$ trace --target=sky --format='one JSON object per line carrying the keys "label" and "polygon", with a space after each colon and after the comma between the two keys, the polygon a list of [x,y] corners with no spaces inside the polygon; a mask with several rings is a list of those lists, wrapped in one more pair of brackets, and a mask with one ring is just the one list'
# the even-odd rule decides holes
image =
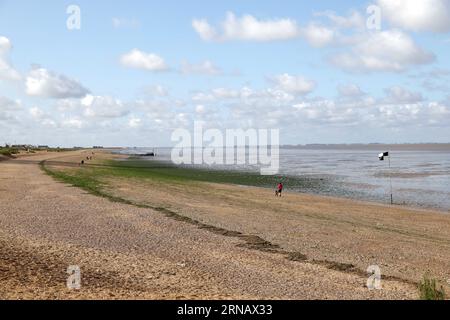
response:
{"label": "sky", "polygon": [[221,130],[243,128],[280,129],[280,144],[345,143],[375,143],[450,142],[450,0],[294,1],[105,1],[20,1],[0,0],[0,143],[33,144],[60,146],[171,146],[171,133],[180,128],[192,129],[195,121],[204,121],[206,127]]}

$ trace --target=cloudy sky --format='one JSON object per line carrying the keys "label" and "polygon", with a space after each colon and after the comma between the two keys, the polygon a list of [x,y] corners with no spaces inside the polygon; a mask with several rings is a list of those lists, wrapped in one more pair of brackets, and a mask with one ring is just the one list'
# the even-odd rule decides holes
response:
{"label": "cloudy sky", "polygon": [[[212,128],[279,128],[282,144],[397,142],[450,142],[450,0],[294,1],[174,1],[19,1],[0,0],[0,143],[25,143],[73,146],[105,145],[110,146],[169,146],[172,132],[178,128],[191,128],[194,120],[203,120]],[[77,29],[76,13],[69,5],[77,5],[80,10],[80,28]],[[375,7],[381,14],[379,27]]]}

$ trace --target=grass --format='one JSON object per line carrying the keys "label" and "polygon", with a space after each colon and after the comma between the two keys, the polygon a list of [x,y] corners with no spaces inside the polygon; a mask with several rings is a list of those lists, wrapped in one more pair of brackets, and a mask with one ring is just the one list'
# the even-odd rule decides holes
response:
{"label": "grass", "polygon": [[[108,184],[104,181],[112,176],[129,177],[134,177],[135,173],[133,169],[129,170],[122,167],[112,166],[106,165],[98,167],[83,167],[79,169],[61,170],[53,170],[46,166],[44,161],[40,163],[41,169],[47,174],[57,180],[82,189],[90,194],[109,199],[110,201],[132,205],[143,208],[147,208],[167,213],[168,209],[156,206],[135,202],[121,197],[115,196],[107,191]],[[155,179],[159,179],[157,175]],[[109,161],[104,163],[106,164],[110,162]]]}
{"label": "grass", "polygon": [[98,182],[103,181],[107,181],[112,178],[134,179],[157,184],[170,184],[183,187],[193,186],[198,183],[206,182],[258,187],[274,189],[280,180],[286,185],[286,190],[313,194],[337,196],[341,196],[351,198],[358,198],[357,191],[350,191],[346,189],[337,181],[324,177],[306,175],[302,176],[265,176],[261,175],[257,172],[250,172],[176,166],[170,163],[152,160],[144,160],[135,158],[124,160],[106,160],[95,165],[87,165],[73,172],[77,179],[93,179]]}
{"label": "grass", "polygon": [[290,177],[278,175],[272,176],[263,176],[256,172],[249,172],[186,167],[181,167],[163,162],[134,159],[130,159],[125,161],[108,161],[107,163],[109,170],[105,168],[104,173],[114,176],[129,178],[149,179],[162,182],[192,183],[193,182],[207,182],[273,188],[281,181],[288,185],[291,190],[296,190],[308,192],[315,192],[326,191],[331,185],[324,179],[310,176],[294,177]]}
{"label": "grass", "polygon": [[56,152],[61,152],[74,151],[78,149],[70,148],[61,148],[57,147],[59,148],[47,148],[41,149],[43,148],[39,149],[40,148],[36,149],[33,149],[38,151],[41,150],[39,151]]}
{"label": "grass", "polygon": [[421,300],[445,300],[446,298],[446,294],[444,289],[443,286],[439,286],[437,280],[432,278],[427,274],[423,276],[423,280],[418,285],[420,297]]}
{"label": "grass", "polygon": [[41,169],[47,174],[57,180],[71,185],[82,189],[93,195],[94,195],[106,198],[114,202],[118,202],[128,204],[141,206],[130,201],[119,197],[116,197],[108,193],[104,189],[106,184],[98,179],[98,176],[92,175],[87,172],[81,170],[74,172],[68,172],[64,171],[52,170],[45,166],[45,162],[41,162],[40,165]]}
{"label": "grass", "polygon": [[0,147],[0,155],[9,156],[13,156],[11,155],[18,154],[19,152],[19,150],[15,148],[4,147]]}
{"label": "grass", "polygon": [[20,153],[20,151],[26,151],[29,153],[34,153],[37,151],[58,152],[72,151],[76,149],[66,148],[35,148],[23,149],[8,147],[0,147],[0,155],[2,155],[10,157],[16,154]]}
{"label": "grass", "polygon": [[[176,167],[170,164],[154,161],[144,161],[136,159],[131,159],[126,161],[106,160],[92,164],[79,167],[62,168],[58,168],[47,165],[42,161],[40,165],[42,170],[55,179],[60,181],[82,189],[93,195],[103,197],[113,201],[145,208],[150,208],[168,214],[173,215],[169,208],[163,207],[162,204],[156,204],[138,203],[115,195],[110,191],[112,186],[108,183],[115,178],[122,179],[142,180],[146,183],[157,185],[163,184],[179,186],[183,188],[197,187],[203,182],[226,183],[231,183],[252,186],[257,186],[264,187],[269,186],[273,188],[281,177],[261,176],[255,173],[222,171]],[[297,185],[307,185],[313,182],[312,180],[295,178]]]}

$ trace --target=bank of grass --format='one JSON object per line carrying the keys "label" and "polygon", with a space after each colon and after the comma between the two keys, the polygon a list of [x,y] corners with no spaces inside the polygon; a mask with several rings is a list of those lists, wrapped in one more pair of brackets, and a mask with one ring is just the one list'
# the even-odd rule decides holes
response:
{"label": "bank of grass", "polygon": [[230,184],[271,188],[275,188],[280,181],[288,185],[290,189],[309,191],[315,191],[324,190],[330,185],[322,178],[306,176],[300,177],[289,177],[280,175],[266,176],[259,174],[259,172],[250,172],[187,167],[176,166],[169,163],[156,161],[151,161],[136,159],[130,159],[125,161],[109,161],[105,163],[110,170],[104,172],[112,175],[127,178],[132,178],[149,179],[182,183],[193,182],[206,182]]}
{"label": "bank of grass", "polygon": [[[125,161],[121,160],[106,160],[90,162],[82,166],[76,167],[52,166],[51,162],[48,163],[42,162],[41,167],[46,173],[58,180],[80,188],[92,194],[116,200],[108,191],[109,190],[108,181],[117,179],[134,180],[138,180],[157,185],[165,185],[186,187],[186,188],[198,186],[204,182],[275,188],[279,181],[286,181],[287,178],[279,176],[262,176],[256,173],[212,170],[187,167],[178,167],[169,163],[136,159],[129,159]],[[291,178],[289,184],[291,188],[294,183],[306,187],[315,183],[310,179]]]}
{"label": "bank of grass", "polygon": [[0,155],[2,155],[10,157],[14,155],[19,153],[19,149],[15,148],[5,147],[0,147]]}
{"label": "bank of grass", "polygon": [[423,280],[419,283],[418,287],[421,301],[422,300],[445,300],[446,298],[446,294],[444,289],[443,286],[439,285],[437,280],[433,278],[428,274],[426,274],[423,278]]}
{"label": "bank of grass", "polygon": [[338,195],[351,198],[358,198],[355,191],[349,194],[349,190],[342,188],[340,184],[325,177],[311,176],[283,176],[279,175],[269,176],[260,175],[259,172],[250,172],[212,169],[176,166],[170,163],[153,160],[144,160],[137,158],[122,160],[104,160],[100,162],[91,162],[80,168],[76,171],[76,175],[80,177],[87,176],[98,181],[106,181],[111,178],[117,177],[118,178],[142,180],[153,183],[182,185],[183,186],[206,182],[258,187],[274,189],[281,180],[285,185],[287,190],[307,193],[333,196]]}
{"label": "bank of grass", "polygon": [[76,168],[54,167],[41,163],[41,168],[48,174],[59,180],[83,189],[93,194],[104,196],[108,186],[107,181],[114,178],[130,180],[139,180],[154,184],[166,185],[174,185],[186,187],[192,186],[204,182],[235,184],[265,187],[274,186],[282,177],[265,177],[250,173],[242,173],[177,167],[167,163],[136,160],[119,161],[113,160],[105,160],[100,162],[88,164]]}
{"label": "bank of grass", "polygon": [[[64,170],[52,169],[45,165],[45,162],[41,162],[40,165],[41,169],[47,174],[57,180],[71,185],[82,189],[93,195],[106,198],[114,202],[118,202],[127,204],[136,205],[141,207],[144,206],[122,198],[114,196],[107,192],[105,188],[107,185],[102,181],[100,181],[101,177],[105,175],[103,171],[102,174],[98,174],[103,169],[98,169],[94,168],[88,171],[84,170]],[[150,206],[145,206],[150,208]]]}
{"label": "bank of grass", "polygon": [[133,202],[123,198],[113,195],[109,190],[108,181],[115,178],[122,179],[137,179],[156,184],[181,185],[185,188],[199,182],[189,175],[183,175],[182,172],[186,173],[188,170],[180,170],[173,168],[161,163],[155,163],[150,166],[144,166],[145,163],[129,161],[102,160],[95,163],[88,164],[78,167],[73,167],[55,166],[49,165],[44,161],[40,163],[41,169],[50,176],[60,181],[82,189],[91,194],[109,199],[113,201],[161,211],[165,209],[155,206]]}
{"label": "bank of grass", "polygon": [[30,151],[39,151],[56,152],[61,152],[76,151],[81,149],[79,148],[61,148],[57,147],[57,148],[50,147],[48,148],[37,148]]}
{"label": "bank of grass", "polygon": [[0,147],[0,155],[11,157],[22,152],[31,153],[35,153],[39,151],[56,152],[64,152],[77,150],[78,149],[70,148],[28,148],[26,149],[22,148],[4,147]]}

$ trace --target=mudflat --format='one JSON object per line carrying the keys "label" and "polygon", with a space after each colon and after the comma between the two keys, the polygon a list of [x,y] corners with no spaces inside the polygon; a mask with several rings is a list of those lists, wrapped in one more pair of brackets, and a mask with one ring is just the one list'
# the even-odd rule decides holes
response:
{"label": "mudflat", "polygon": [[[444,213],[287,192],[282,198],[275,198],[272,190],[204,182],[180,183],[162,182],[123,176],[105,176],[102,181],[102,191],[112,197],[100,197],[58,181],[44,173],[38,163],[43,160],[57,160],[69,165],[48,165],[48,170],[75,173],[79,170],[90,170],[77,165],[91,150],[52,154],[43,154],[0,162],[0,298],[51,299],[81,298],[170,299],[184,298],[196,299],[414,299],[418,297],[417,284],[427,271],[444,284],[450,277],[450,217]],[[75,264],[81,268],[81,290],[70,290],[66,287],[67,267]],[[370,290],[365,286],[369,275],[366,271],[370,265],[378,265],[382,275],[381,290]],[[110,153],[96,153],[94,162],[114,158]],[[115,198],[127,201],[110,201]]]}

